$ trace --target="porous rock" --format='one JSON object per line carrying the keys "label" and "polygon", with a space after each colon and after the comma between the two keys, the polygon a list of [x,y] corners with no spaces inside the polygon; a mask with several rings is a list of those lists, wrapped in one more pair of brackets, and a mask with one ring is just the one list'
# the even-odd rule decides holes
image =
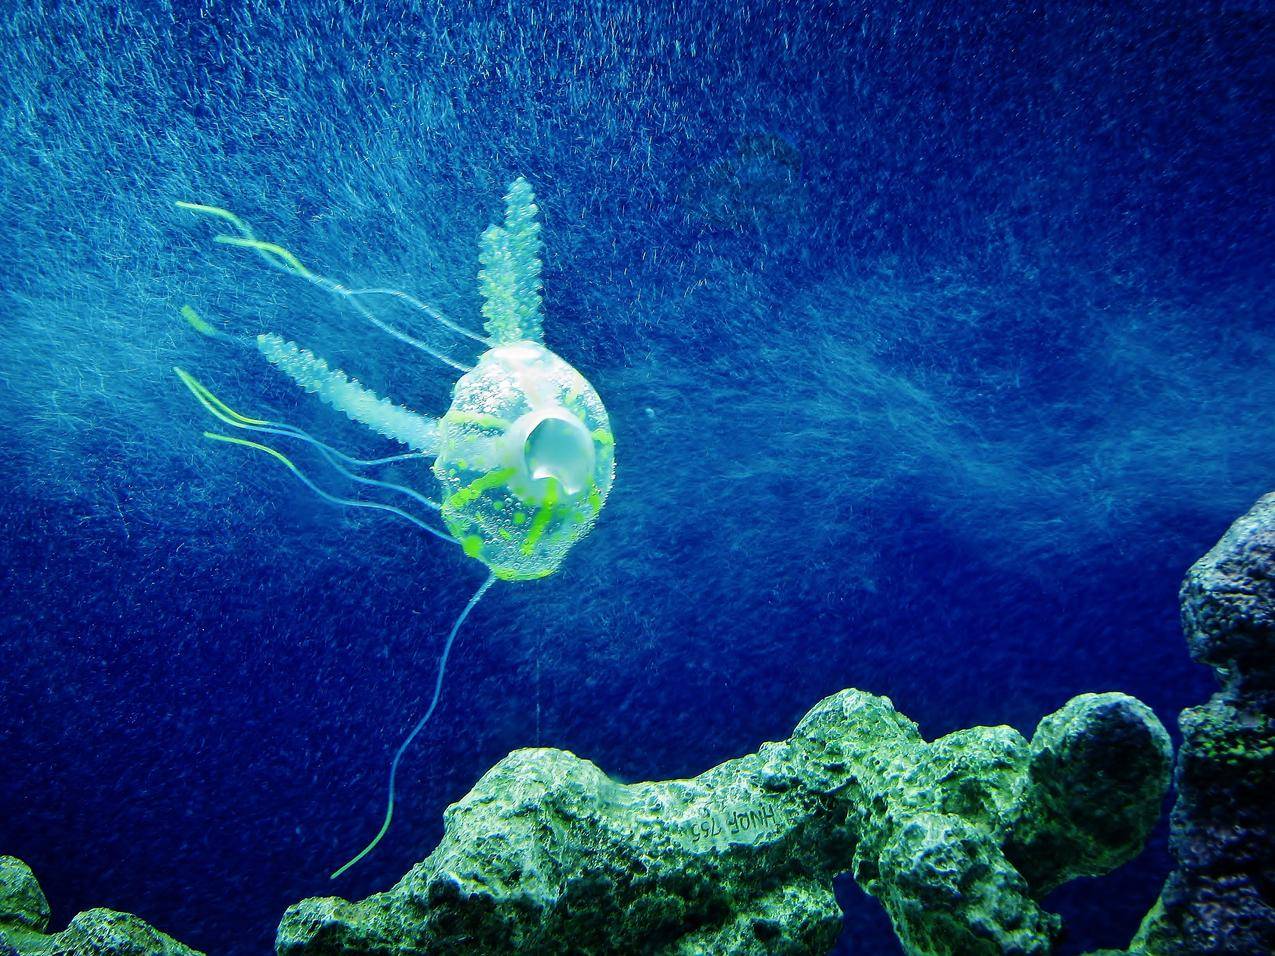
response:
{"label": "porous rock", "polygon": [[1159,898],[1134,941],[1130,952],[1159,956],[1275,953],[1275,494],[1269,494],[1232,526],[1218,544],[1191,568],[1181,589],[1182,624],[1193,659],[1214,669],[1221,686],[1206,704],[1182,711],[1179,722],[1183,738],[1175,774],[1177,796],[1171,819],[1170,849],[1176,862]]}
{"label": "porous rock", "polygon": [[91,909],[76,915],[65,930],[51,935],[46,934],[50,914],[49,905],[30,868],[15,857],[0,856],[0,956],[146,956],[202,956],[198,952],[180,943],[133,915],[102,908]]}
{"label": "porous rock", "polygon": [[[1171,753],[1165,732],[1149,709],[1122,694],[1085,695],[1044,721],[1031,743],[1009,727],[973,728],[926,743],[916,726],[882,697],[848,689],[823,700],[802,719],[791,737],[687,779],[622,785],[572,753],[550,749],[516,750],[490,770],[466,797],[445,811],[445,834],[438,848],[390,890],[354,904],[337,898],[307,899],[287,910],[275,943],[281,956],[433,953],[824,953],[834,945],[843,924],[831,880],[846,871],[885,906],[906,952],[920,954],[1047,953],[1060,922],[1036,902],[1048,888],[1073,876],[1103,873],[1139,852],[1167,784]],[[1104,765],[1106,746],[1118,749],[1123,773],[1102,784],[1074,779]],[[1013,863],[1035,853],[1048,858],[1025,875]]]}
{"label": "porous rock", "polygon": [[1082,694],[1040,722],[1031,743],[1028,796],[1006,852],[1039,896],[1074,878],[1107,873],[1132,857],[1157,822],[1170,771],[1171,742],[1164,728],[1144,704],[1123,694]]}
{"label": "porous rock", "polygon": [[41,933],[47,928],[51,913],[49,904],[32,871],[23,861],[11,856],[0,856],[0,926],[11,924],[19,925]]}

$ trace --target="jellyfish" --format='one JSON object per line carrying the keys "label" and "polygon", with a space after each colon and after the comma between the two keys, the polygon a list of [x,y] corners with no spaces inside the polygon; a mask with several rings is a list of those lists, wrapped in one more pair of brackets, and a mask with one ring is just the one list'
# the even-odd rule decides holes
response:
{"label": "jellyfish", "polygon": [[[259,239],[237,215],[215,206],[178,201],[179,208],[227,224],[232,231],[216,235],[214,241],[258,255],[267,266],[314,284],[348,303],[359,317],[381,331],[460,371],[447,412],[435,419],[382,397],[311,351],[271,331],[245,338],[217,329],[188,304],[180,312],[193,329],[213,339],[253,349],[298,386],[390,442],[406,448],[377,458],[357,458],[291,424],[239,414],[184,368],[173,368],[176,375],[207,413],[229,428],[310,445],[341,481],[394,496],[398,503],[337,494],[310,476],[274,445],[222,432],[205,431],[206,438],[258,452],[276,460],[322,500],[334,506],[380,511],[456,546],[487,569],[487,576],[456,618],[441,650],[431,702],[395,753],[390,766],[384,819],[378,832],[362,850],[330,875],[334,880],[369,854],[388,832],[393,817],[397,773],[404,754],[432,717],[440,698],[449,655],[462,624],[495,581],[525,581],[549,576],[559,568],[571,548],[591,530],[608,496],[614,476],[614,439],[605,407],[586,377],[546,347],[543,340],[540,224],[532,187],[520,176],[505,195],[505,222],[482,233],[479,279],[486,336],[467,329],[406,292],[387,288],[351,288],[310,270],[283,246]],[[368,303],[387,298],[406,304],[456,337],[484,348],[475,365],[467,366],[382,318]],[[437,500],[409,487],[370,476],[380,465],[429,458],[438,487]]]}

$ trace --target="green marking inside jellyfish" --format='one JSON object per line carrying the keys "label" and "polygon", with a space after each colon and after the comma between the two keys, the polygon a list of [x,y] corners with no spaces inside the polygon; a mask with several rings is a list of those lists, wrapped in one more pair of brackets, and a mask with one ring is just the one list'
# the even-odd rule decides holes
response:
{"label": "green marking inside jellyfish", "polygon": [[[593,525],[608,496],[614,476],[614,441],[605,407],[587,379],[543,344],[540,222],[531,187],[521,177],[509,187],[504,225],[491,225],[482,235],[479,279],[486,336],[471,332],[405,292],[384,288],[350,288],[311,270],[283,246],[258,239],[243,219],[217,206],[179,202],[179,207],[230,225],[234,233],[215,236],[217,242],[254,253],[270,267],[312,283],[346,301],[358,315],[380,330],[423,351],[461,372],[449,410],[437,420],[386,399],[307,349],[271,331],[242,337],[222,332],[186,304],[180,312],[191,328],[216,340],[255,349],[266,361],[337,411],[410,450],[373,459],[355,458],[293,425],[238,414],[184,369],[174,371],[208,413],[230,427],[312,445],[341,480],[399,500],[403,507],[375,498],[355,498],[329,492],[272,445],[206,431],[206,437],[269,455],[329,504],[375,510],[395,516],[455,545],[489,569],[489,575],[458,616],[443,646],[432,701],[391,762],[386,813],[380,831],[364,850],[332,874],[334,879],[368,854],[388,831],[393,813],[396,775],[402,756],[433,714],[440,696],[447,659],[459,628],[494,580],[532,580],[552,574]],[[368,303],[389,298],[417,310],[445,328],[484,347],[474,366],[468,366],[385,320]],[[431,458],[441,497],[438,502],[409,487],[371,477],[368,472],[386,463]],[[447,531],[440,530],[413,509],[437,511]]]}

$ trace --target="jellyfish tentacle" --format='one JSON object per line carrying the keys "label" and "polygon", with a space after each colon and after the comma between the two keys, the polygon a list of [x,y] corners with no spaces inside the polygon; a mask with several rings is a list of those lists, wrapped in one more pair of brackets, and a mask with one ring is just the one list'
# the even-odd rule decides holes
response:
{"label": "jellyfish tentacle", "polygon": [[265,333],[257,337],[257,346],[263,357],[308,392],[314,393],[327,404],[380,434],[422,452],[433,453],[437,447],[437,421],[381,397],[341,370],[331,368],[325,360],[306,349],[273,333]]}
{"label": "jellyfish tentacle", "polygon": [[381,828],[368,845],[355,856],[332,873],[329,879],[336,879],[368,855],[379,843],[388,831],[392,821],[396,788],[396,775],[404,754],[431,718],[439,702],[447,663],[458,632],[469,615],[496,579],[496,574],[490,573],[486,579],[470,599],[454,623],[444,645],[438,667],[432,700],[424,715],[416,724],[396,752],[391,763],[388,787],[386,812]]}
{"label": "jellyfish tentacle", "polygon": [[351,481],[403,494],[436,511],[441,509],[440,503],[432,500],[410,488],[387,481],[369,478],[352,472],[341,464],[342,459],[356,467],[368,467],[403,460],[431,457],[421,451],[375,459],[361,459],[355,458],[310,435],[303,430],[287,424],[244,416],[228,406],[193,376],[179,367],[174,367],[175,372],[200,403],[215,417],[224,423],[241,429],[293,438],[307,442],[316,447],[330,466]]}
{"label": "jellyfish tentacle", "polygon": [[363,468],[416,459],[427,459],[434,456],[428,451],[416,451],[368,459],[352,456],[317,438],[300,428],[283,422],[249,418],[232,409],[200,382],[182,368],[174,366],[173,370],[197,399],[215,416],[228,424],[292,437],[308,442],[329,454],[355,467]]}
{"label": "jellyfish tentacle", "polygon": [[223,219],[229,222],[244,236],[248,238],[254,238],[251,228],[237,216],[233,213],[223,208],[210,205],[178,200],[174,204],[179,208],[201,214]]}
{"label": "jellyfish tentacle", "polygon": [[310,281],[318,277],[302,264],[293,253],[275,243],[244,236],[232,236],[225,234],[214,235],[214,241],[218,243],[251,249],[260,253],[271,263],[277,265],[282,264],[284,270]]}
{"label": "jellyfish tentacle", "polygon": [[324,290],[347,300],[364,319],[388,335],[424,352],[455,369],[462,372],[468,372],[472,367],[456,361],[419,339],[399,329],[377,316],[356,299],[359,294],[338,282],[308,269],[288,250],[277,244],[247,237],[219,234],[213,238],[218,243],[251,249],[267,257],[267,262],[277,268],[299,277]]}
{"label": "jellyfish tentacle", "polygon": [[479,283],[484,302],[482,309],[485,330],[496,345],[526,340],[543,344],[542,263],[543,242],[540,238],[541,224],[537,219],[538,209],[533,191],[525,178],[520,177],[514,181],[504,199],[506,204],[504,225],[490,225],[481,235]]}
{"label": "jellyfish tentacle", "polygon": [[351,304],[367,321],[387,334],[428,354],[454,369],[463,373],[470,371],[472,366],[456,361],[427,345],[420,340],[386,323],[365,307],[345,288],[336,283],[331,283],[328,290],[345,297]]}
{"label": "jellyfish tentacle", "polygon": [[200,382],[182,368],[175,366],[173,370],[192,393],[208,411],[220,420],[235,427],[292,437],[308,442],[323,451],[355,467],[372,467],[394,462],[432,457],[427,452],[416,451],[372,459],[363,459],[352,456],[314,437],[302,429],[282,422],[250,418],[232,409]]}
{"label": "jellyfish tentacle", "polygon": [[216,328],[202,318],[190,304],[184,304],[179,311],[183,318],[194,330],[207,337],[219,341],[243,347],[252,348],[251,343],[244,338],[227,333]]}
{"label": "jellyfish tentacle", "polygon": [[433,307],[409,294],[397,289],[377,287],[345,290],[351,295],[383,295],[390,296],[405,302],[446,327],[485,346],[490,347],[494,344],[492,340],[469,330],[445,317]]}
{"label": "jellyfish tentacle", "polygon": [[251,426],[267,426],[274,424],[267,420],[249,418],[238,413],[223,402],[192,375],[179,366],[174,366],[173,370],[185,386],[207,410],[221,421],[238,427]]}
{"label": "jellyfish tentacle", "polygon": [[354,473],[344,467],[328,453],[320,443],[320,453],[334,469],[353,482],[402,494],[435,511],[441,510],[441,504],[408,487],[380,479],[376,479]]}
{"label": "jellyfish tentacle", "polygon": [[426,343],[383,320],[357,301],[357,296],[379,294],[393,296],[413,306],[447,329],[487,345],[491,344],[489,340],[444,317],[438,310],[399,290],[378,288],[353,289],[309,269],[291,252],[279,244],[258,239],[248,225],[236,215],[220,207],[177,200],[176,206],[192,212],[224,220],[234,228],[239,235],[219,234],[214,237],[215,242],[247,249],[255,252],[271,267],[303,279],[350,302],[363,318],[385,333],[428,354],[461,372],[469,371],[471,367],[455,361]]}
{"label": "jellyfish tentacle", "polygon": [[204,437],[217,441],[238,445],[264,452],[279,461],[286,467],[304,484],[319,497],[329,503],[337,506],[359,508],[384,512],[401,518],[429,533],[450,543],[460,544],[455,538],[431,526],[417,517],[395,506],[380,502],[346,498],[331,494],[317,485],[286,456],[271,446],[241,438],[205,431]]}
{"label": "jellyfish tentacle", "polygon": [[[240,234],[242,238],[256,242],[256,238],[249,225],[233,213],[223,208],[204,204],[179,201],[174,202],[177,207],[199,214],[222,219],[230,223]],[[267,264],[274,268],[289,272],[293,271],[285,259],[279,259],[266,248],[257,248],[256,251]]]}

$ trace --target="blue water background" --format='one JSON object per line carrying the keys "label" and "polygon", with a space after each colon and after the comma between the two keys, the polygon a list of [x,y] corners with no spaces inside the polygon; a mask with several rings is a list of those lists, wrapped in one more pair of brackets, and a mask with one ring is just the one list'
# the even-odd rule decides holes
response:
{"label": "blue water background", "polygon": [[[11,3],[1,31],[0,276],[0,847],[36,868],[60,921],[94,904],[133,911],[209,953],[263,953],[285,905],[309,894],[359,896],[388,887],[440,839],[442,809],[514,747],[566,747],[626,781],[688,775],[782,737],[819,698],[849,685],[887,695],[931,737],[972,724],[1009,723],[1024,732],[1077,692],[1121,689],[1148,701],[1167,724],[1211,689],[1179,637],[1175,590],[1184,571],[1258,495],[1275,487],[1275,310],[1271,307],[1273,19],[1262,4],[745,3],[287,4]],[[177,199],[224,205],[341,282],[397,285],[476,326],[477,238],[517,174],[534,183],[544,217],[547,343],[592,380],[609,408],[617,441],[617,484],[597,527],[550,580],[495,587],[464,628],[436,718],[405,760],[394,828],[381,848],[336,885],[326,875],[376,832],[389,757],[428,700],[443,635],[483,573],[472,561],[390,518],[329,508],[268,459],[200,437],[213,424],[169,370],[180,363],[245,414],[278,416],[369,456],[386,445],[294,388],[255,356],[197,336],[177,315],[186,302],[222,329],[293,337],[384,394],[434,415],[447,407],[452,371],[369,328],[339,302],[212,241],[212,226],[173,207]],[[1115,875],[1065,887],[1047,901],[1069,919],[1062,952],[1126,943],[1167,869],[1163,825],[1146,855]],[[846,880],[846,952],[898,951],[880,908]],[[385,314],[445,346],[458,344],[406,311]],[[295,458],[331,490],[349,491],[302,448]],[[390,475],[432,494],[428,468],[414,464]]]}

